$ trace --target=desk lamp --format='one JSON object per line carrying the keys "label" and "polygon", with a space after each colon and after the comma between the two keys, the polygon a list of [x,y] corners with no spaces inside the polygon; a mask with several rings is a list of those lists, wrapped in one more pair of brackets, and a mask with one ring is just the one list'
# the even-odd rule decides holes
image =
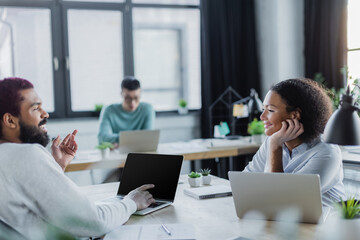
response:
{"label": "desk lamp", "polygon": [[360,145],[360,119],[357,113],[360,109],[354,104],[354,97],[350,94],[350,90],[348,86],[346,93],[341,95],[340,107],[334,112],[328,121],[325,127],[324,134],[324,142],[342,145]]}
{"label": "desk lamp", "polygon": [[[262,101],[259,99],[258,94],[255,90],[255,89],[251,88],[250,91],[250,96],[247,97],[239,100],[233,103],[233,116],[238,118],[245,117],[249,117],[249,121],[251,122],[254,118],[255,117],[259,117],[262,112],[263,108]],[[247,106],[245,107],[243,103],[244,103],[247,102]]]}

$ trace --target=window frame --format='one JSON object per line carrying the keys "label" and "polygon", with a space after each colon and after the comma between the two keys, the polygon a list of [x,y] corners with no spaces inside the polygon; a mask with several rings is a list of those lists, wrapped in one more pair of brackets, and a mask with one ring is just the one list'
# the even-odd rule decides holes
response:
{"label": "window frame", "polygon": [[184,31],[181,26],[172,25],[166,26],[161,26],[139,25],[139,26],[132,29],[148,30],[146,29],[155,30],[171,30],[177,32],[178,40],[180,44],[178,47],[180,58],[180,87],[178,88],[146,88],[142,87],[142,91],[145,92],[155,92],[172,91],[177,90],[179,93],[180,98],[186,99],[186,92],[185,87],[186,83],[184,73],[184,56],[183,43],[184,35]]}
{"label": "window frame", "polygon": [[[348,46],[346,53],[346,65],[349,66],[348,61],[349,53],[351,52],[355,52],[360,53],[360,41],[357,46],[354,48],[349,48]],[[352,84],[354,80],[353,78],[350,82],[347,82],[347,84]],[[349,29],[347,29],[347,38],[349,35]],[[355,77],[353,76],[352,76],[351,72],[350,72],[347,73],[351,75],[349,76]],[[347,15],[347,22],[349,21],[349,17]],[[348,3],[348,8],[349,6],[349,1]],[[349,79],[346,80],[349,81]],[[349,70],[351,71],[351,69]],[[348,75],[347,77],[349,77]]]}
{"label": "window frame", "polygon": [[[68,10],[72,9],[81,10],[88,10],[117,11],[121,12],[123,17],[122,21],[123,23],[122,36],[123,52],[124,74],[128,75],[129,66],[125,63],[127,58],[131,58],[129,51],[128,41],[125,42],[127,32],[124,28],[125,24],[125,3],[92,3],[74,2],[64,1],[62,8],[62,21],[63,33],[64,51],[65,55],[63,58],[63,65],[65,73],[65,85],[66,83],[65,99],[68,101],[65,103],[66,109],[66,116],[72,118],[98,116],[98,113],[91,111],[73,111],[71,107],[71,82],[70,73],[71,69],[68,67],[69,55],[69,49],[68,20],[67,16]],[[120,92],[119,95],[120,98]]]}
{"label": "window frame", "polygon": [[[70,72],[67,66],[69,59],[68,25],[67,12],[70,9],[99,10],[109,10],[122,12],[122,29],[123,67],[125,76],[134,75],[134,59],[133,36],[133,27],[132,16],[133,8],[186,9],[199,9],[201,17],[200,5],[160,4],[154,4],[134,3],[130,0],[125,0],[123,3],[119,2],[87,2],[55,0],[0,0],[0,7],[42,8],[49,9],[51,13],[51,34],[52,56],[53,61],[52,65],[53,69],[54,112],[49,113],[51,118],[59,119],[64,118],[73,118],[94,117],[100,114],[94,111],[74,111],[71,109]],[[187,97],[186,84],[189,84],[182,73],[181,78],[182,85],[179,90],[182,97]],[[176,108],[172,111],[158,111],[157,113],[168,115],[176,112]],[[182,56],[181,66],[184,66],[184,56]],[[181,54],[183,54],[183,46],[180,44]],[[147,91],[154,91],[152,88]],[[59,65],[56,70],[55,65]]]}

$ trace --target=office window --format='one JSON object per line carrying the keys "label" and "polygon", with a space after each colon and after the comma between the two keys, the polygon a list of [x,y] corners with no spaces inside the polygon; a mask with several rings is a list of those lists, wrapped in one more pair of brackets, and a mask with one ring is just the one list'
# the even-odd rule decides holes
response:
{"label": "office window", "polygon": [[133,0],[133,3],[137,3],[152,4],[172,4],[187,5],[185,4],[194,5],[198,5],[200,4],[200,0]]}
{"label": "office window", "polygon": [[108,104],[120,101],[120,82],[124,74],[123,68],[122,33],[122,13],[118,11],[80,10],[68,10],[69,55],[71,92],[71,107],[72,111],[93,111],[95,104]]}
{"label": "office window", "polygon": [[52,58],[51,30],[50,17],[50,11],[46,9],[6,7],[0,7],[0,78],[14,76],[31,79],[44,103],[44,107],[49,111],[54,111],[54,96]]}
{"label": "office window", "polygon": [[179,99],[183,98],[187,100],[189,109],[197,109],[201,108],[200,73],[200,19],[199,0],[15,0],[0,0],[0,77],[17,76],[28,79],[34,83],[37,91],[45,104],[44,106],[52,118],[86,117],[94,116],[95,105],[102,104],[121,103],[120,84],[124,76],[134,75],[140,80],[143,88],[142,100],[153,104],[156,111],[177,111]]}
{"label": "office window", "polygon": [[[100,0],[64,0],[62,1],[73,2],[99,2]],[[104,3],[105,2],[111,2],[109,3],[113,2],[118,3],[122,3],[126,1],[124,0],[102,0],[100,1]]]}
{"label": "office window", "polygon": [[353,77],[353,79],[360,78],[360,33],[358,25],[360,21],[360,17],[359,13],[360,9],[360,1],[356,0],[349,0],[348,3],[348,61],[349,75]]}
{"label": "office window", "polygon": [[143,29],[139,28],[134,30],[134,43],[135,65],[135,76],[142,81],[142,100],[149,102],[159,110],[172,110],[177,104],[177,100],[182,96],[181,89],[181,51],[179,42],[180,34],[178,30],[162,29]]}
{"label": "office window", "polygon": [[134,55],[134,63],[135,75],[141,80],[143,91],[142,95],[144,100],[150,102],[156,110],[170,110],[177,109],[179,99],[183,98],[187,100],[189,108],[197,109],[201,107],[200,76],[200,23],[199,10],[140,8],[133,8],[133,15]]}

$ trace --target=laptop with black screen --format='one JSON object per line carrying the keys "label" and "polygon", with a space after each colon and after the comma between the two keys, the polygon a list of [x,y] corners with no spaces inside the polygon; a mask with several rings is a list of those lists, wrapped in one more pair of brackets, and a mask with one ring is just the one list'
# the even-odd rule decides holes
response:
{"label": "laptop with black screen", "polygon": [[174,201],[176,191],[183,159],[183,155],[144,154],[146,153],[129,153],[126,160],[118,191],[118,197],[123,197],[136,188],[144,184],[153,184],[156,186],[148,191],[153,195],[156,203],[145,209],[135,212],[136,215],[144,215],[165,207],[171,205]]}

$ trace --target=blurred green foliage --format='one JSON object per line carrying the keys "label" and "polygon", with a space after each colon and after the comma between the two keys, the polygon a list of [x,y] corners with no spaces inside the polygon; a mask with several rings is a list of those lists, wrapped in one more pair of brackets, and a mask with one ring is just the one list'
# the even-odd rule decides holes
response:
{"label": "blurred green foliage", "polygon": [[258,121],[255,117],[254,120],[250,123],[248,125],[248,133],[251,135],[257,135],[264,134],[265,130],[264,124],[263,121]]}
{"label": "blurred green foliage", "polygon": [[[327,90],[328,94],[332,101],[334,110],[338,109],[338,108],[340,104],[341,95],[345,93],[346,92],[346,88],[345,87],[338,89],[334,88],[334,87],[330,88],[330,89],[326,87],[326,81],[322,73],[318,72],[314,76],[313,80],[317,82],[323,86]],[[358,107],[360,106],[360,79],[353,79],[353,77],[349,75],[348,67],[344,65],[344,67],[340,69],[340,71],[343,75],[345,79],[347,79],[347,86],[349,82],[350,84],[349,86],[351,90],[350,93],[353,97],[355,101],[354,100],[354,105]],[[360,113],[358,113],[359,115],[360,117]]]}

